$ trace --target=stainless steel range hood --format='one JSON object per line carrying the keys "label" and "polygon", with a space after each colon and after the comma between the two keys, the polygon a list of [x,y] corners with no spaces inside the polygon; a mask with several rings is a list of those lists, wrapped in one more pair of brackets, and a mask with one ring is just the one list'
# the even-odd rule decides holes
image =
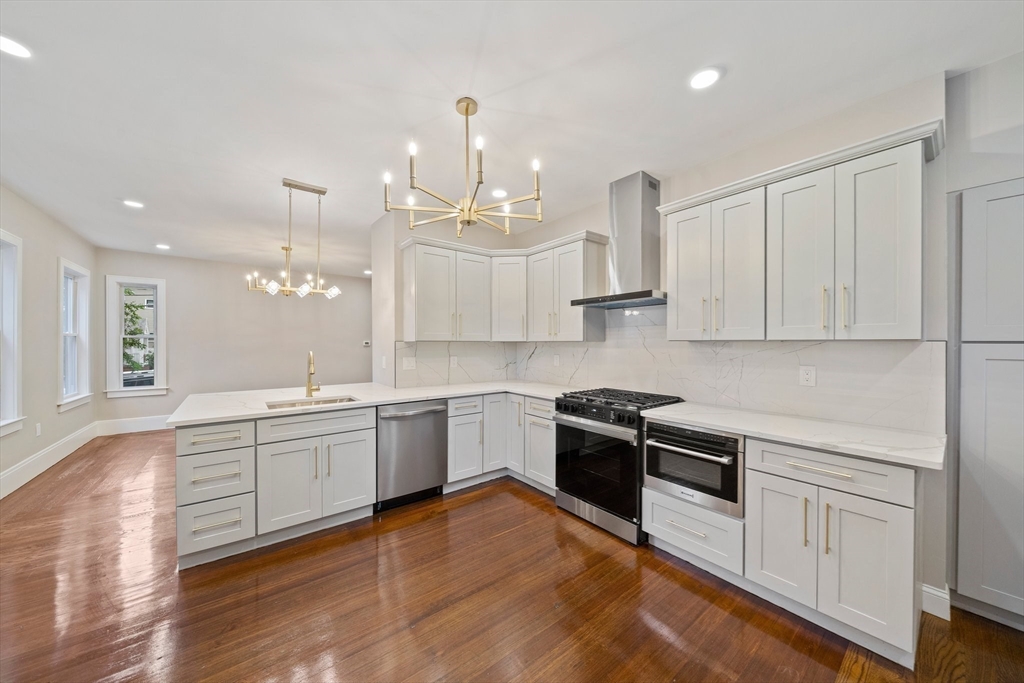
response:
{"label": "stainless steel range hood", "polygon": [[660,284],[660,215],[656,208],[660,203],[660,181],[641,171],[611,183],[609,191],[609,244],[607,250],[607,260],[610,289],[609,295],[573,300],[571,305],[605,309],[631,308],[666,304],[666,294],[658,288]]}

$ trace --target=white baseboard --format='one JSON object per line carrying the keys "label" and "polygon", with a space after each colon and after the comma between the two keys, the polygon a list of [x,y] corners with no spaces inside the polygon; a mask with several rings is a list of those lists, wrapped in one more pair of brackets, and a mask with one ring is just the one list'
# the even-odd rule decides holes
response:
{"label": "white baseboard", "polygon": [[925,584],[920,584],[921,596],[921,607],[923,611],[948,621],[950,620],[950,596],[948,588],[939,588]]}
{"label": "white baseboard", "polygon": [[98,436],[164,429],[169,415],[101,421],[95,421],[5,470],[0,473],[0,500],[16,490]]}

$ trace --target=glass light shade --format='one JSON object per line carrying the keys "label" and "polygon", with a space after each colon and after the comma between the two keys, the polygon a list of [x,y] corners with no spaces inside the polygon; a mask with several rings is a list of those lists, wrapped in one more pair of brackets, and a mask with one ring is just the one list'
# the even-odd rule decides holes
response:
{"label": "glass light shade", "polygon": [[296,293],[301,299],[311,292],[312,288],[308,282],[301,285],[296,291]]}
{"label": "glass light shade", "polygon": [[407,206],[411,206],[415,205],[415,199],[412,195],[408,195],[406,199],[407,199]]}
{"label": "glass light shade", "polygon": [[410,155],[415,156],[417,153],[417,147],[415,143],[416,142],[410,142],[408,149]]}
{"label": "glass light shade", "polygon": [[325,296],[329,299],[333,299],[341,293],[341,290],[336,286],[332,286],[325,292]]}
{"label": "glass light shade", "polygon": [[391,174],[389,173],[385,173],[383,177],[385,184],[390,184],[392,179]]}
{"label": "glass light shade", "polygon": [[481,136],[477,136],[475,140],[476,149],[478,150],[482,150],[484,145],[484,140]]}
{"label": "glass light shade", "polygon": [[280,285],[276,281],[272,280],[267,282],[265,286],[267,292],[271,295],[276,295],[280,289]]}
{"label": "glass light shade", "polygon": [[532,169],[535,171],[539,171],[540,164],[538,159],[534,159],[532,163]]}

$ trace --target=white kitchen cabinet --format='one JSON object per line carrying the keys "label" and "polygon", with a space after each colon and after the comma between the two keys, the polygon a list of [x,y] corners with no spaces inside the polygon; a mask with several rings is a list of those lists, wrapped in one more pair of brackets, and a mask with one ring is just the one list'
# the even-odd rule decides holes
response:
{"label": "white kitchen cabinet", "polygon": [[506,404],[506,428],[507,440],[506,461],[508,469],[520,474],[524,474],[525,442],[525,423],[526,418],[524,400],[522,395],[509,394]]}
{"label": "white kitchen cabinet", "polygon": [[585,243],[581,241],[559,247],[553,250],[554,258],[554,302],[553,306],[554,316],[553,323],[555,341],[584,341],[584,308],[571,306],[571,300],[584,298],[584,253]]}
{"label": "white kitchen cabinet", "polygon": [[746,471],[745,495],[747,531],[745,544],[746,566],[744,575],[751,580],[812,608],[816,608],[817,596],[818,545],[817,533],[818,486],[761,473],[750,469]]}
{"label": "white kitchen cabinet", "polygon": [[456,251],[456,338],[460,341],[489,341],[491,322],[491,257]]}
{"label": "white kitchen cabinet", "polygon": [[1024,178],[968,190],[963,193],[962,286],[962,340],[988,342],[1024,342],[1024,225]]}
{"label": "white kitchen cabinet", "polygon": [[527,261],[528,341],[551,341],[554,333],[553,321],[555,297],[554,274],[554,253],[550,250],[529,256]]}
{"label": "white kitchen cabinet", "polygon": [[835,286],[834,327],[836,339],[920,339],[922,335],[922,183],[923,153],[921,141],[909,144],[843,163],[835,167]]}
{"label": "white kitchen cabinet", "polygon": [[322,486],[322,516],[327,516],[371,505],[376,501],[376,430],[370,429],[321,437],[321,461],[320,469],[323,473]]}
{"label": "white kitchen cabinet", "polygon": [[699,341],[711,339],[709,308],[711,296],[711,204],[709,203],[671,214],[667,218],[668,223],[667,234],[667,335],[669,340]]}
{"label": "white kitchen cabinet", "polygon": [[511,342],[526,341],[527,289],[527,257],[523,256],[491,257],[491,341]]}
{"label": "white kitchen cabinet", "polygon": [[483,401],[484,434],[483,445],[483,473],[507,467],[507,421],[506,417],[508,398],[508,394],[493,394],[484,396]]}
{"label": "white kitchen cabinet", "polygon": [[914,651],[914,589],[914,510],[820,487],[818,491],[818,575],[817,610],[906,651]]}
{"label": "white kitchen cabinet", "polygon": [[528,337],[529,341],[585,341],[603,333],[603,324],[587,325],[588,317],[601,316],[598,322],[603,323],[603,311],[588,312],[585,308],[571,306],[572,300],[607,294],[607,274],[604,262],[604,246],[589,241],[581,240],[530,256],[527,261]]}
{"label": "white kitchen cabinet", "polygon": [[958,593],[1024,616],[1024,418],[1024,344],[986,344],[968,343],[961,346],[961,429],[959,490]]}
{"label": "white kitchen cabinet", "polygon": [[555,488],[555,424],[553,420],[543,419],[527,416],[526,421],[524,467],[526,476],[553,489]]}
{"label": "white kitchen cabinet", "polygon": [[767,243],[766,254],[767,278],[766,332],[768,340],[809,340],[834,338],[833,313],[835,271],[835,168],[829,167],[767,186],[766,217]]}
{"label": "white kitchen cabinet", "polygon": [[711,206],[711,300],[713,340],[763,340],[765,336],[765,189],[761,187],[713,202]]}
{"label": "white kitchen cabinet", "polygon": [[456,338],[456,325],[457,291],[456,287],[457,251],[425,245],[417,245],[405,253],[404,284],[404,341],[450,341]]}
{"label": "white kitchen cabinet", "polygon": [[448,482],[450,483],[473,476],[481,474],[483,469],[484,413],[474,414],[448,418]]}
{"label": "white kitchen cabinet", "polygon": [[320,458],[321,438],[316,437],[257,446],[257,533],[262,534],[320,518],[322,514],[322,486],[319,462]]}

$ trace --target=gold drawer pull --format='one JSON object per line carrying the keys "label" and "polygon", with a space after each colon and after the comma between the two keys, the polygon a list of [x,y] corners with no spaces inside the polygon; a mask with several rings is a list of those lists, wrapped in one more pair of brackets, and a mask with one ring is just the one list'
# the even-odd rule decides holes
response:
{"label": "gold drawer pull", "polygon": [[477,403],[474,401],[474,402],[455,404],[454,408],[457,410],[462,409],[476,407]]}
{"label": "gold drawer pull", "polygon": [[531,418],[530,422],[535,425],[546,429],[550,429],[550,425],[546,422],[539,421],[537,420],[532,420]]}
{"label": "gold drawer pull", "polygon": [[192,531],[194,533],[210,529],[228,525],[242,522],[242,518],[240,517],[233,519],[211,524],[198,527],[194,527]]}
{"label": "gold drawer pull", "polygon": [[196,439],[194,436],[191,440],[191,445],[196,445],[208,443],[225,442],[230,441],[241,440],[241,433],[239,432],[232,436],[223,436],[203,438]]}
{"label": "gold drawer pull", "polygon": [[854,477],[850,474],[837,472],[812,466],[790,461],[786,461],[786,464],[790,466],[814,471],[830,475],[849,479]]}
{"label": "gold drawer pull", "polygon": [[696,531],[675,522],[669,519],[666,519],[666,522],[687,532],[705,539],[707,536],[706,534]]}
{"label": "gold drawer pull", "polygon": [[200,477],[195,477],[191,479],[191,483],[197,483],[209,480],[231,477],[236,476],[241,476],[242,472],[239,470],[235,471],[226,473],[211,475]]}
{"label": "gold drawer pull", "polygon": [[551,409],[548,407],[543,405],[532,403],[531,405],[531,409],[539,411],[547,412],[551,412]]}

